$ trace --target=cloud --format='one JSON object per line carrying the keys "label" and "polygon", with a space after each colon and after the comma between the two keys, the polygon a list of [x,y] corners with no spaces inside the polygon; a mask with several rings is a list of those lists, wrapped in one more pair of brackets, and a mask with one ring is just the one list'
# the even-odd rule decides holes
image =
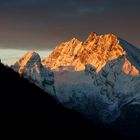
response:
{"label": "cloud", "polygon": [[139,28],[140,22],[140,1],[138,0],[85,0],[39,0],[0,0],[0,48],[13,48],[24,49],[28,48],[30,49],[34,48],[41,49],[49,49],[54,47],[62,41],[66,41],[70,39],[74,36],[82,40],[84,40],[91,31],[95,31],[98,33],[105,33],[112,32],[120,36],[138,46],[140,46],[139,38],[138,37],[140,34]]}

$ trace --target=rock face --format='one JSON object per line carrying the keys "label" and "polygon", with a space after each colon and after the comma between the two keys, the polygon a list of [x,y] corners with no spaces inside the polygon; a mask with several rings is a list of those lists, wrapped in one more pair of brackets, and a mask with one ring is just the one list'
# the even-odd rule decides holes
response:
{"label": "rock face", "polygon": [[39,55],[35,52],[28,52],[28,53],[24,55],[21,59],[14,64],[14,66],[12,66],[14,70],[22,75],[26,78],[40,87],[45,90],[52,94],[54,94],[54,76],[52,71],[48,68],[47,68],[41,64],[41,59]]}
{"label": "rock face", "polygon": [[[126,56],[120,56],[120,57],[114,60],[109,61],[97,74],[96,72],[96,68],[89,64],[84,67],[86,67],[85,72],[81,71],[82,72],[69,72],[71,71],[63,72],[55,72],[55,81],[56,95],[58,99],[63,105],[67,107],[72,108],[80,112],[88,118],[92,120],[97,120],[100,122],[107,123],[111,123],[118,119],[120,116],[124,107],[133,105],[134,104],[140,104],[140,76],[137,69],[132,65],[130,63],[127,59]],[[126,67],[130,67],[128,68],[125,70]]]}
{"label": "rock face", "polygon": [[[27,53],[25,56],[15,63],[14,70],[22,74],[30,80],[38,85],[47,92],[50,87],[50,93],[54,95],[64,106],[74,109],[80,112],[88,118],[93,120],[97,120],[104,123],[111,123],[118,119],[122,113],[124,108],[127,108],[127,106],[136,105],[140,106],[140,77],[139,73],[140,67],[140,50],[135,47],[127,42],[123,40],[112,34],[98,35],[92,32],[85,42],[82,42],[74,38],[68,42],[62,43],[57,47],[55,48],[48,58],[41,61],[39,55],[34,52]],[[55,86],[55,92],[53,91]],[[53,70],[53,73],[50,71]],[[50,69],[46,68],[49,67]]]}
{"label": "rock face", "polygon": [[30,70],[34,68],[36,68],[35,71],[37,73],[39,73],[39,68],[41,65],[41,59],[39,55],[35,52],[29,52],[23,56],[20,60],[15,63],[13,69],[14,67],[14,70],[21,74],[24,73],[31,73],[31,71]]}
{"label": "rock face", "polygon": [[52,53],[48,58],[43,60],[42,63],[51,68],[52,69],[56,69],[57,71],[57,68],[62,67],[72,66],[75,68],[72,70],[77,71],[81,71],[85,69],[85,65],[88,64],[89,64],[93,65],[96,69],[97,72],[99,72],[105,65],[108,61],[118,58],[118,57],[126,54],[126,52],[121,45],[120,46],[119,40],[115,35],[111,34],[102,35],[98,35],[95,33],[91,33],[85,42],[81,42],[75,38],[73,39],[68,42],[60,44]]}
{"label": "rock face", "polygon": [[[96,100],[94,103],[98,116],[103,122],[108,123],[115,121],[120,115],[124,107],[133,105],[134,104],[140,104],[139,100],[140,98],[140,86],[139,88],[140,80],[140,75],[138,75],[138,71],[130,63],[127,59],[126,56],[122,56],[118,58],[109,62],[98,74],[94,72],[94,68],[90,67],[86,69],[86,72],[90,74],[93,80],[93,87],[94,96],[91,97]],[[130,67],[128,68],[125,70],[126,67]]]}
{"label": "rock face", "polygon": [[131,105],[132,104],[139,103],[140,94],[139,89],[140,80],[139,76],[140,64],[140,50],[123,40],[112,34],[98,35],[92,32],[85,42],[81,42],[75,38],[68,42],[62,44],[56,48],[48,58],[43,60],[42,63],[55,71],[55,81],[56,95],[59,101],[69,108],[73,108],[79,111],[87,117],[91,119],[95,118],[105,123],[110,123],[116,120],[120,115],[123,109],[127,104]]}
{"label": "rock face", "polygon": [[[59,67],[68,66],[74,66],[74,70],[76,69],[75,66],[75,61],[77,61],[77,58],[79,54],[80,54],[83,49],[82,44],[82,42],[81,42],[75,38],[74,38],[68,42],[63,43],[59,45],[59,46],[55,48],[51,55],[50,55],[48,59],[45,59],[41,62],[44,64],[48,67],[50,67],[52,69],[59,69]],[[79,65],[81,65],[80,63]]]}

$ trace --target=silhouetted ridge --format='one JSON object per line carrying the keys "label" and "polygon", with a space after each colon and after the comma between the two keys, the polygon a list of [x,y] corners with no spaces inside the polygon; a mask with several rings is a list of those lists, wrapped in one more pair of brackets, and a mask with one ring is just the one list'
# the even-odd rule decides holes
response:
{"label": "silhouetted ridge", "polygon": [[[89,122],[83,117],[78,113],[72,110],[66,108],[56,102],[56,100],[36,86],[20,76],[19,74],[15,72],[10,68],[1,64],[0,65],[0,112],[19,112],[24,113],[23,117],[27,112],[29,113],[34,112],[43,113],[42,117],[33,117],[32,120],[29,116],[28,120],[26,116],[26,118],[28,121],[30,120],[29,124],[32,122],[34,122],[33,126],[39,122],[39,123],[44,125],[48,128],[53,127],[55,132],[56,128],[57,128],[59,132],[59,128],[72,128],[71,130],[78,128],[80,128],[78,129],[84,128],[84,130],[89,130],[89,133],[91,132],[90,130],[92,130],[92,135],[95,139],[98,135],[98,138],[101,138],[103,136],[106,138],[114,139],[115,138],[120,138],[119,135],[114,134],[112,131],[105,130],[100,128],[95,125],[94,125]],[[22,122],[26,123],[24,125],[28,123],[25,119],[25,118],[19,121],[15,120],[18,118],[16,116],[14,120],[12,118],[12,122],[15,124],[17,122],[20,124]],[[11,115],[9,120],[8,118],[8,124],[11,119]]]}

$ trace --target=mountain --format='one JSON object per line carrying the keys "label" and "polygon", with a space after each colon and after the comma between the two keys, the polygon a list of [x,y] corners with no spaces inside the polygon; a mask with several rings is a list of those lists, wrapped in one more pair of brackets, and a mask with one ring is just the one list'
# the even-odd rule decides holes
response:
{"label": "mountain", "polygon": [[[91,119],[98,119],[105,123],[110,123],[116,120],[120,115],[123,107],[127,104],[139,104],[140,93],[139,92],[139,86],[140,82],[139,75],[140,60],[139,56],[140,54],[140,50],[135,47],[127,42],[121,39],[113,34],[97,35],[96,33],[91,33],[85,42],[81,42],[75,38],[68,42],[62,44],[55,48],[48,58],[43,60],[42,63],[48,67],[50,67],[54,72],[55,87],[56,95],[58,99],[63,105],[81,112],[87,117]],[[96,110],[91,109],[94,107]]]}
{"label": "mountain", "polygon": [[[68,42],[62,43],[53,50],[49,57],[39,62],[41,65],[47,69],[51,69],[53,73],[53,80],[54,94],[50,92],[56,99],[66,107],[77,111],[93,122],[95,122],[100,125],[114,125],[113,129],[114,128],[118,128],[116,131],[126,132],[127,135],[139,136],[139,132],[138,132],[140,124],[139,120],[140,118],[140,77],[139,73],[140,69],[140,50],[126,41],[123,40],[113,34],[98,35],[95,33],[91,33],[89,37],[83,42],[79,41],[78,39],[74,38]],[[28,67],[29,71],[33,68]],[[30,80],[29,76],[25,77]],[[45,77],[49,79],[49,75]],[[48,90],[43,88],[41,88],[46,91]],[[39,86],[42,87],[41,83]],[[31,71],[30,75],[33,73]],[[16,64],[13,66],[16,67]],[[131,117],[126,116],[130,115]]]}
{"label": "mountain", "polygon": [[[51,96],[47,93],[42,90],[22,77],[17,73],[10,68],[1,64],[0,65],[0,112],[10,112],[15,113],[19,112],[24,113],[28,113],[32,112],[43,113],[44,117],[44,123],[47,123],[48,126],[49,124],[55,126],[56,128],[58,124],[59,125],[58,127],[76,128],[80,128],[85,127],[90,128],[90,125],[88,125],[88,121],[78,113],[72,110],[67,109],[60,104]],[[46,118],[46,122],[45,121]]]}
{"label": "mountain", "polygon": [[26,53],[21,59],[14,64],[14,66],[12,66],[13,69],[20,74],[24,75],[24,77],[29,79],[31,83],[32,82],[35,83],[37,85],[43,89],[44,89],[49,92],[49,93],[54,94],[55,90],[54,87],[53,83],[54,85],[54,75],[52,71],[48,68],[47,68],[41,64],[41,59],[39,55],[35,52],[31,52],[33,51]]}
{"label": "mountain", "polygon": [[[66,108],[59,103],[51,96],[46,92],[45,92],[27,80],[22,77],[17,73],[10,68],[0,63],[0,103],[1,121],[2,119],[1,126],[2,128],[2,126],[10,128],[10,132],[12,128],[17,132],[20,131],[23,127],[27,130],[31,129],[38,133],[38,128],[44,132],[44,130],[47,137],[50,132],[56,133],[59,132],[63,136],[64,131],[65,133],[69,133],[70,137],[72,135],[76,135],[79,137],[86,135],[86,137],[90,136],[95,139],[104,137],[104,138],[109,140],[116,139],[118,140],[122,138],[128,138],[124,136],[116,133],[111,129],[107,129],[99,127],[95,124],[89,121],[77,112],[73,110]],[[38,114],[36,116],[36,113],[40,113]],[[13,128],[13,124],[14,126],[16,128]],[[85,131],[88,130],[87,132]]]}
{"label": "mountain", "polygon": [[[62,43],[57,47],[56,47],[47,59],[42,60],[42,63],[46,65],[46,66],[56,70],[57,69],[65,67],[68,67],[68,70],[79,71],[81,71],[85,69],[85,65],[88,64],[89,64],[93,65],[96,69],[97,72],[99,72],[106,64],[108,62],[111,60],[118,58],[120,56],[125,55],[129,55],[129,58],[132,60],[131,58],[134,57],[135,61],[136,59],[135,56],[139,62],[139,57],[133,54],[133,56],[131,50],[124,46],[128,46],[128,44],[121,41],[120,40],[118,37],[113,34],[97,35],[95,32],[91,33],[85,42],[82,42],[77,39],[74,38],[68,42]],[[133,69],[137,72],[135,74],[139,73],[136,71],[138,70]],[[129,45],[129,48],[131,47],[133,47]],[[140,52],[138,49],[139,53],[140,53]]]}
{"label": "mountain", "polygon": [[[86,69],[85,71],[77,72],[55,72],[55,87],[57,99],[64,105],[69,108],[75,109],[76,110],[80,112],[88,118],[92,120],[94,120],[105,123],[111,123],[118,119],[121,115],[122,111],[123,113],[126,106],[133,106],[134,103],[139,109],[140,101],[140,76],[132,76],[123,72],[123,67],[128,64],[129,64],[125,56],[121,56],[120,58],[111,61],[98,73],[96,73],[96,69],[92,66],[90,65],[86,65]],[[129,70],[130,73],[133,66],[129,65],[130,71]],[[140,111],[136,113],[140,115]]]}
{"label": "mountain", "polygon": [[[70,70],[71,68],[72,70],[74,65],[73,64],[76,60],[77,56],[78,58],[78,53],[80,53],[81,52],[83,48],[82,47],[82,41],[81,43],[78,39],[74,38],[73,39],[67,42],[63,43],[61,43],[58,47],[57,46],[51,54],[47,59],[42,60],[42,63],[46,65],[46,66],[51,68],[52,69],[56,69],[63,66],[71,66]],[[75,71],[75,68],[74,69]]]}

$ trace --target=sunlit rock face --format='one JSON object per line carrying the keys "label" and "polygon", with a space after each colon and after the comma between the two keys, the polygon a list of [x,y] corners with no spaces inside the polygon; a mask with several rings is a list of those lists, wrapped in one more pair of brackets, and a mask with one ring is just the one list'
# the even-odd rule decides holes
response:
{"label": "sunlit rock face", "polygon": [[115,121],[115,120],[119,118],[122,111],[125,106],[135,104],[140,104],[139,100],[140,98],[140,77],[139,72],[129,61],[126,57],[125,55],[119,57],[108,62],[97,74],[96,69],[96,68],[90,64],[85,65],[85,71],[78,71],[80,72],[74,71],[59,71],[55,72],[55,86],[57,99],[65,106],[76,110],[80,112],[88,118],[92,120],[94,120],[105,123],[111,123]]}
{"label": "sunlit rock face", "polygon": [[90,64],[96,67],[96,71],[99,72],[105,65],[105,64],[111,60],[118,58],[120,56],[124,55],[126,53],[124,49],[120,46],[119,41],[116,36],[112,34],[100,35],[93,34],[93,39],[91,35],[84,44],[84,49],[80,56],[80,61],[84,64]]}
{"label": "sunlit rock face", "polygon": [[139,75],[139,71],[140,70],[136,69],[136,67],[132,65],[130,61],[127,59],[126,58],[122,68],[122,71],[126,73],[127,74],[129,74],[133,76]]}
{"label": "sunlit rock face", "polygon": [[[139,100],[140,98],[140,86],[139,88],[140,80],[140,76],[138,70],[127,60],[126,56],[120,56],[120,57],[107,63],[101,70],[99,73],[95,73],[95,68],[90,65],[86,65],[86,69],[85,72],[91,76],[93,80],[93,87],[92,91],[94,94],[92,95],[91,93],[90,97],[94,100],[93,105],[96,109],[95,114],[96,114],[98,119],[99,119],[105,123],[110,123],[114,121],[119,117],[121,113],[123,108],[128,105],[139,104],[140,104]],[[92,113],[92,111],[88,114]]]}
{"label": "sunlit rock face", "polygon": [[72,66],[74,67],[74,71],[80,71],[85,70],[85,66],[86,64],[90,64],[94,66],[95,67],[97,72],[99,72],[105,65],[108,61],[118,58],[118,57],[126,54],[125,50],[123,48],[120,44],[118,38],[114,35],[113,34],[97,35],[95,32],[91,33],[85,42],[81,42],[75,38],[71,40],[68,42],[60,44],[52,53],[48,58],[43,60],[42,63],[51,68],[52,69],[56,69],[61,66]]}
{"label": "sunlit rock face", "polygon": [[100,121],[104,123],[109,123],[113,122],[120,117],[122,110],[125,106],[135,104],[139,104],[140,94],[139,90],[140,78],[139,72],[140,68],[140,50],[125,41],[124,41],[113,34],[98,35],[92,32],[85,42],[81,42],[75,38],[68,42],[62,44],[56,48],[48,58],[43,60],[42,63],[55,71],[55,86],[57,99],[65,106],[77,110],[90,119],[95,119]]}
{"label": "sunlit rock face", "polygon": [[54,94],[54,75],[52,71],[48,68],[47,68],[41,64],[41,59],[38,53],[34,52],[29,52],[25,54],[20,60],[15,63],[12,67],[15,71],[22,75],[30,81],[34,83],[38,86],[45,90],[49,93]]}
{"label": "sunlit rock face", "polygon": [[67,42],[61,44],[55,48],[48,58],[41,61],[40,57],[37,53],[33,52],[28,53],[13,65],[14,70],[25,76],[28,79],[33,82],[44,90],[50,93],[55,96],[57,100],[67,107],[76,110],[81,113],[86,117],[90,119],[105,123],[111,123],[118,119],[124,107],[134,105],[140,105],[140,77],[139,73],[140,67],[140,50],[135,47],[127,42],[123,40],[112,34],[98,35],[93,31],[84,43],[75,38]]}
{"label": "sunlit rock face", "polygon": [[[77,63],[77,67],[80,66],[78,67],[83,67],[83,68],[80,69],[84,69],[84,67],[84,65],[78,60],[79,56],[83,50],[82,42],[81,42],[75,38],[73,38],[73,39],[67,42],[60,44],[59,46],[55,48],[49,57],[49,58],[43,60],[42,63],[46,65],[46,66],[51,68],[52,69],[57,69],[61,66],[73,66],[75,67]],[[74,69],[75,71],[76,69],[76,68]]]}
{"label": "sunlit rock face", "polygon": [[37,67],[36,68],[36,72],[39,73],[38,68],[41,64],[41,59],[39,55],[35,52],[29,52],[27,53],[18,61],[14,64],[14,70],[21,74],[22,73],[27,70],[29,70],[29,68]]}

